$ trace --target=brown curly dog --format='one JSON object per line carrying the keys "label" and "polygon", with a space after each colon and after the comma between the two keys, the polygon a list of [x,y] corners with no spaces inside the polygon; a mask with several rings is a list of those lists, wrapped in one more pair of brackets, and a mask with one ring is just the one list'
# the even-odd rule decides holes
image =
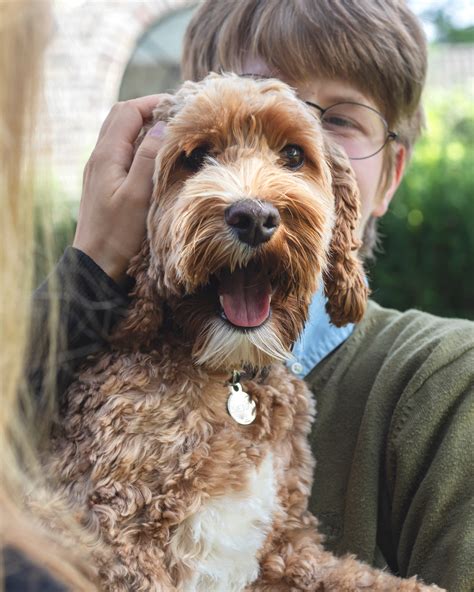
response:
{"label": "brown curly dog", "polygon": [[324,282],[330,316],[336,326],[362,319],[368,294],[353,234],[358,218],[358,195],[348,161],[323,138],[318,120],[288,86],[276,80],[256,80],[230,75],[211,75],[199,83],[188,83],[161,103],[154,117],[167,122],[164,142],[157,158],[154,192],[148,220],[148,237],[128,273],[136,280],[129,314],[117,331],[109,350],[89,361],[69,391],[62,429],[56,440],[53,467],[68,498],[82,516],[83,524],[97,536],[97,575],[100,589],[118,591],[287,591],[432,590],[414,579],[403,581],[348,557],[337,558],[324,550],[315,519],[307,510],[314,463],[306,440],[314,413],[312,397],[304,383],[290,374],[283,364],[306,321],[309,303],[319,283]]}

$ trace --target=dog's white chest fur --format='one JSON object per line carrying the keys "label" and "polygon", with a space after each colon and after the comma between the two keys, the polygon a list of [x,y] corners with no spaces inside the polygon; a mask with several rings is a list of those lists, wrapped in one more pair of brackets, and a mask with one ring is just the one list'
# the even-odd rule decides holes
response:
{"label": "dog's white chest fur", "polygon": [[257,554],[263,544],[271,525],[276,503],[276,490],[272,455],[268,454],[258,469],[253,471],[249,479],[248,487],[245,491],[212,500],[179,526],[172,540],[173,551],[177,559],[186,562],[192,569],[193,574],[182,589],[186,592],[240,592],[251,582],[257,578],[259,569]]}

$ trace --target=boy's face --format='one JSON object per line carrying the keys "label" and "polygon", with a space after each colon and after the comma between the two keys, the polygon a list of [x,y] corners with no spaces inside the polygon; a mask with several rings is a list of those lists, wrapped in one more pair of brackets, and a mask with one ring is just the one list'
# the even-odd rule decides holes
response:
{"label": "boy's face", "polygon": [[[382,188],[384,175],[384,159],[385,149],[371,157],[363,160],[351,160],[351,164],[356,176],[361,198],[361,218],[358,230],[358,237],[362,238],[363,230],[370,216],[380,217],[384,215],[393,196],[402,178],[405,161],[405,148],[397,145],[396,151],[395,168],[393,172],[392,179],[388,187]],[[266,63],[259,59],[248,59],[243,63],[242,74],[251,74],[278,78],[295,88],[299,97],[303,100],[315,103],[325,108],[343,101],[353,101],[377,109],[377,107],[371,99],[364,95],[349,83],[339,80],[322,79],[317,78],[301,83],[287,80],[277,71],[268,67]]]}

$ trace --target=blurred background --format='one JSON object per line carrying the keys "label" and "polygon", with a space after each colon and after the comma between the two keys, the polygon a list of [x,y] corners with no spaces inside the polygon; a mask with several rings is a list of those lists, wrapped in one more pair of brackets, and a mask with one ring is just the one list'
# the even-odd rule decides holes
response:
{"label": "blurred background", "polygon": [[[413,0],[408,2],[422,20],[430,42],[428,82],[424,97],[427,119],[426,133],[417,146],[406,177],[380,227],[381,245],[376,262],[368,266],[373,298],[382,305],[403,310],[413,307],[444,316],[474,318],[474,5],[473,0]],[[197,4],[195,0],[55,0],[55,29],[47,55],[45,101],[40,140],[43,155],[38,206],[40,213],[52,222],[53,232],[47,237],[39,227],[37,234],[37,270],[38,282],[48,271],[52,263],[43,256],[45,241],[52,241],[56,258],[72,239],[80,199],[83,168],[94,146],[101,125],[115,101],[175,89],[181,84],[179,65],[183,33]]]}

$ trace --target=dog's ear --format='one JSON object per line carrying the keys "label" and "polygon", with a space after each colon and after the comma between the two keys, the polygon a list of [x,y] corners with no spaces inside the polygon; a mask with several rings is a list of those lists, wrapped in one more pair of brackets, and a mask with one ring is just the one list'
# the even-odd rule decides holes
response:
{"label": "dog's ear", "polygon": [[181,109],[189,98],[200,90],[201,86],[198,82],[186,81],[182,85],[176,94],[162,93],[159,101],[153,111],[151,118],[145,122],[137,138],[135,145],[135,150],[138,148],[147,132],[159,121],[166,123],[170,121]]}
{"label": "dog's ear", "polygon": [[327,143],[332,175],[332,188],[335,198],[335,220],[329,254],[329,264],[324,275],[325,293],[328,300],[326,309],[333,324],[337,326],[342,326],[351,322],[357,322],[361,320],[365,311],[369,292],[362,264],[357,254],[361,242],[354,237],[359,217],[359,192],[354,176],[347,159],[335,146]]}
{"label": "dog's ear", "polygon": [[[189,102],[190,98],[202,90],[203,83],[198,83],[191,81],[185,81],[175,95],[167,94],[161,94],[159,102],[153,111],[151,118],[145,123],[135,143],[135,152],[143,140],[143,139],[150,129],[158,122],[162,122],[166,124],[175,119],[185,105]],[[173,134],[169,134],[163,133],[162,144],[156,158],[156,164],[154,176],[154,186],[152,202],[156,200],[167,186],[170,173],[172,172],[187,142],[182,140],[177,145],[173,139]]]}
{"label": "dog's ear", "polygon": [[124,319],[119,324],[111,339],[111,343],[133,349],[144,347],[150,347],[157,337],[163,320],[163,301],[159,293],[157,280],[150,264],[150,253],[149,242],[146,237],[142,245],[141,251],[131,261],[127,274],[136,281],[130,296],[131,302]]}
{"label": "dog's ear", "polygon": [[134,145],[135,153],[148,131],[159,121],[166,123],[174,116],[179,108],[179,101],[176,96],[164,92],[160,97],[160,101],[154,109],[152,115],[144,124],[138,135]]}

